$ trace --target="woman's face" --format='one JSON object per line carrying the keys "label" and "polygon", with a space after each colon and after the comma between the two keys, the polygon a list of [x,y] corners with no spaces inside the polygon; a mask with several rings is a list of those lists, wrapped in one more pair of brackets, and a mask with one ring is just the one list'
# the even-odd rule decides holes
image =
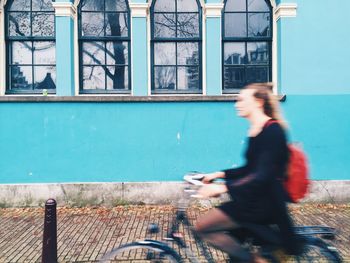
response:
{"label": "woman's face", "polygon": [[262,107],[261,102],[255,98],[253,94],[254,94],[255,90],[253,89],[242,89],[238,96],[237,102],[235,103],[235,107],[237,111],[237,115],[244,118],[249,118],[249,116],[251,116],[253,112],[257,111],[261,111]]}

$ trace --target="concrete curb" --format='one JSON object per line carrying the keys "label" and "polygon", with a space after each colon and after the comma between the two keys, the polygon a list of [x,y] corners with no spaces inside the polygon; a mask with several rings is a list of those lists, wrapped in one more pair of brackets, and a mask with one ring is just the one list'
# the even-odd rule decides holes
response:
{"label": "concrete curb", "polygon": [[[59,206],[71,206],[75,207],[90,206],[111,206],[127,204],[174,204],[182,195],[184,184],[181,182],[125,182],[121,183],[68,183],[46,184],[4,184],[0,185],[0,207],[29,207],[44,206],[45,201],[49,198],[55,198]],[[350,202],[350,180],[330,180],[326,181],[313,181],[310,193],[302,202],[334,203],[345,202]]]}

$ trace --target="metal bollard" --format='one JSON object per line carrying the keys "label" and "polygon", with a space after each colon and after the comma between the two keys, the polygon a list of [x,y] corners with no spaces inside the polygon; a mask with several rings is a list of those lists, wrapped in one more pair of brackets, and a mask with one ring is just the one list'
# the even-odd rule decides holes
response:
{"label": "metal bollard", "polygon": [[53,199],[48,199],[45,204],[45,211],[44,232],[43,236],[42,259],[42,263],[57,263],[57,230],[56,207],[56,201]]}

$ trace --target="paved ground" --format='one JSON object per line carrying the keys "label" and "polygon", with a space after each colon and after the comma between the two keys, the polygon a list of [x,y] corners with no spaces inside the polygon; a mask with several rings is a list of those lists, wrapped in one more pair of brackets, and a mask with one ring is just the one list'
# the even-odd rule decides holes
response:
{"label": "paved ground", "polygon": [[[168,206],[121,206],[112,208],[58,208],[57,216],[58,224],[58,262],[96,262],[107,251],[124,243],[149,236],[146,232],[147,226],[153,222],[158,223],[162,231],[153,238],[161,241],[174,213],[174,207]],[[43,232],[44,212],[43,208],[9,208],[0,210],[0,262],[41,262],[42,238]],[[336,240],[332,241],[333,245],[339,249],[346,262],[350,262],[350,205],[303,205],[290,207],[297,224],[312,225],[326,225],[337,228],[340,232]],[[189,211],[190,220],[194,221],[200,214],[205,212],[204,208],[193,207]],[[212,250],[217,262],[225,262],[223,253]],[[191,238],[187,238],[193,250],[198,251]]]}

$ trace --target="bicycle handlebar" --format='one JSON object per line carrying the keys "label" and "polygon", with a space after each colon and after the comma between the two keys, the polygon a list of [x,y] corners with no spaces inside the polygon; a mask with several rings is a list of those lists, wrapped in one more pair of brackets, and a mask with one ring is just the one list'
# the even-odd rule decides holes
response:
{"label": "bicycle handlebar", "polygon": [[190,174],[186,174],[183,179],[187,182],[194,185],[201,186],[205,183],[202,182],[202,180],[204,177],[204,175],[195,173],[188,173]]}

